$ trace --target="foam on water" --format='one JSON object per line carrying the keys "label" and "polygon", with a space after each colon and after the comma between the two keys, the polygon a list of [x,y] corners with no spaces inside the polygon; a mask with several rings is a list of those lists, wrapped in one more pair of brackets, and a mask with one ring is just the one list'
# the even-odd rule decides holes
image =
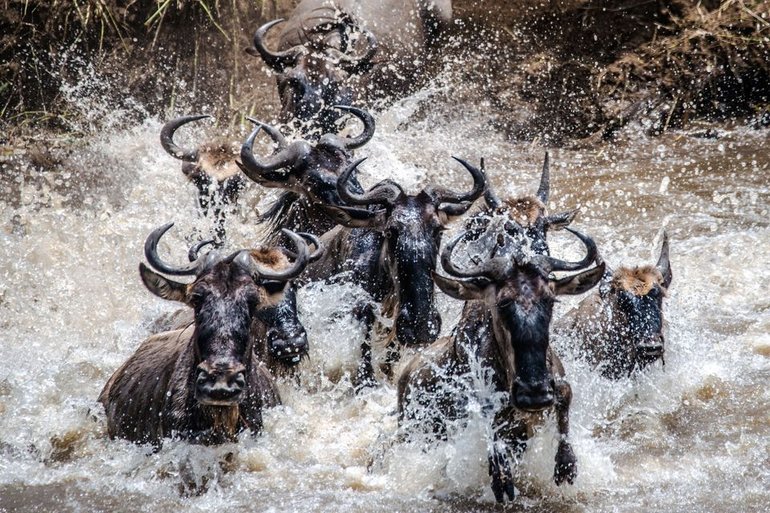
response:
{"label": "foam on water", "polygon": [[[95,399],[109,376],[137,347],[154,319],[179,307],[155,298],[142,287],[137,271],[145,238],[152,229],[173,219],[177,224],[161,244],[161,253],[181,262],[193,235],[208,232],[209,222],[198,217],[194,187],[183,181],[178,162],[167,156],[156,141],[162,123],[153,119],[85,140],[74,153],[73,172],[67,179],[42,173],[44,186],[26,179],[20,207],[4,206],[0,216],[0,508],[21,511],[213,511],[225,507],[256,511],[475,511],[495,508],[487,474],[486,451],[492,435],[483,403],[495,397],[480,376],[468,420],[454,427],[447,442],[398,441],[395,387],[388,383],[356,396],[350,383],[364,333],[348,311],[363,292],[350,285],[317,285],[301,290],[298,305],[311,342],[310,359],[302,363],[303,383],[282,382],[283,405],[266,414],[264,435],[210,449],[170,440],[159,451],[106,437],[105,419]],[[519,495],[514,511],[763,511],[770,499],[770,395],[768,391],[770,307],[766,286],[770,256],[766,134],[736,129],[714,142],[675,135],[653,140],[641,138],[595,151],[555,151],[552,157],[552,211],[582,206],[576,227],[595,237],[609,265],[655,262],[662,226],[669,230],[674,279],[665,308],[669,323],[665,369],[659,364],[635,377],[614,382],[602,378],[569,350],[567,339],[554,338],[574,391],[571,438],[580,464],[576,485],[557,487],[552,480],[557,431],[551,418],[530,443],[516,470]],[[391,176],[412,193],[429,182],[466,188],[471,180],[450,154],[475,162],[482,156],[500,195],[533,193],[538,184],[542,149],[507,142],[473,114],[414,117],[419,107],[432,98],[429,89],[378,114],[378,134],[360,153],[371,157],[360,169],[367,186]],[[254,209],[270,198],[253,186],[228,225],[231,247],[248,247],[255,240]],[[440,294],[437,300],[447,334],[459,316],[460,304]],[[555,254],[576,257],[583,250],[564,236],[555,236]],[[180,486],[191,481],[208,490],[197,497],[180,494]],[[557,318],[580,298],[569,298],[557,307]],[[436,112],[454,112],[454,106],[439,104]]]}

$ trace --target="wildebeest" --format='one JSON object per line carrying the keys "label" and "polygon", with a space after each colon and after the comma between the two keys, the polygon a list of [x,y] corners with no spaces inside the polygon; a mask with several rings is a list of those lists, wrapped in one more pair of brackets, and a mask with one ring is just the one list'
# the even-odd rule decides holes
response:
{"label": "wildebeest", "polygon": [[608,269],[597,291],[585,299],[560,322],[560,331],[574,338],[580,351],[593,365],[597,366],[605,377],[616,379],[629,375],[634,371],[664,358],[663,301],[672,280],[668,238],[665,232],[657,264],[632,267],[620,267],[615,270]]}
{"label": "wildebeest", "polygon": [[[239,165],[247,177],[263,186],[287,189],[260,218],[260,222],[268,224],[268,240],[273,241],[283,228],[298,231],[322,234],[333,228],[337,223],[327,212],[325,205],[342,205],[337,189],[337,180],[341,171],[351,160],[353,150],[366,144],[374,135],[375,121],[369,113],[353,107],[335,106],[336,109],[349,112],[362,121],[364,130],[356,137],[341,137],[333,133],[326,133],[314,144],[302,139],[288,143],[279,130],[265,123],[257,122],[257,126],[242,146]],[[256,157],[253,152],[253,144],[260,130],[264,130],[277,145],[276,151],[269,157]],[[350,209],[350,215],[369,217],[369,213],[362,209]],[[363,191],[357,181],[351,185],[358,193]]]}
{"label": "wildebeest", "polygon": [[276,51],[269,50],[265,41],[267,31],[284,20],[271,21],[258,29],[254,37],[255,51],[277,75],[278,90],[282,105],[281,122],[296,120],[306,123],[305,134],[309,135],[319,128],[322,133],[331,131],[338,114],[328,108],[333,105],[385,98],[391,95],[408,93],[424,83],[431,52],[439,35],[452,20],[451,0],[384,0],[363,2],[359,0],[302,0],[282,27]]}
{"label": "wildebeest", "polygon": [[[493,251],[484,255],[493,257],[498,254],[505,253],[523,241],[527,242],[534,253],[548,255],[549,251],[547,240],[547,235],[550,230],[559,230],[569,225],[578,213],[578,209],[552,214],[547,214],[547,204],[549,200],[550,187],[549,155],[546,151],[538,189],[535,195],[529,195],[500,199],[490,187],[485,194],[487,209],[472,216],[466,223],[466,233],[465,242],[476,241],[473,245],[478,249],[487,249]],[[521,231],[518,227],[523,228],[524,238],[519,237]],[[511,222],[518,228],[511,230]]]}
{"label": "wildebeest", "polygon": [[215,234],[221,240],[225,235],[225,219],[228,209],[235,204],[246,183],[235,163],[238,150],[236,145],[224,138],[216,138],[193,149],[183,148],[176,144],[173,139],[176,130],[185,124],[209,117],[205,115],[180,116],[167,122],[162,128],[160,138],[161,144],[168,154],[183,161],[182,171],[189,181],[195,185],[198,190],[198,201],[203,215],[213,217]]}
{"label": "wildebeest", "polygon": [[237,251],[224,258],[213,251],[198,257],[202,242],[190,249],[193,262],[183,266],[174,266],[161,261],[157,251],[158,241],[173,224],[168,224],[153,231],[145,242],[145,255],[150,265],[162,274],[195,276],[190,285],[174,281],[140,263],[140,275],[146,287],[157,296],[189,305],[194,309],[194,323],[185,329],[152,336],[143,342],[137,350],[110,378],[98,398],[106,410],[109,435],[141,443],[160,444],[162,438],[178,437],[205,444],[216,444],[234,440],[238,432],[248,430],[258,433],[262,425],[262,409],[279,403],[280,399],[267,368],[254,355],[255,337],[264,335],[264,326],[259,313],[281,301],[287,282],[303,272],[309,258],[308,247],[303,238],[288,231],[286,235],[296,244],[295,262],[287,264],[286,255],[278,249],[263,247]]}
{"label": "wildebeest", "polygon": [[[394,320],[395,335],[399,343],[408,345],[429,343],[435,340],[441,328],[441,318],[435,306],[432,273],[435,269],[442,234],[450,218],[464,214],[485,189],[485,176],[481,171],[463,160],[454,157],[473,177],[473,186],[467,193],[429,185],[416,194],[408,194],[394,181],[387,179],[379,182],[364,193],[353,192],[350,186],[357,168],[365,159],[360,159],[348,165],[339,176],[337,188],[340,199],[348,206],[326,206],[327,210],[341,225],[320,238],[327,249],[326,255],[308,269],[309,278],[316,280],[335,277],[361,285],[374,301],[382,303],[384,315]],[[358,377],[360,383],[371,383],[373,376],[368,339],[362,347],[363,357]],[[367,326],[367,334],[374,323],[374,314],[370,307],[363,306],[358,316]]]}
{"label": "wildebeest", "polygon": [[[283,299],[275,305],[266,305],[256,314],[261,322],[254,325],[254,351],[257,359],[265,365],[273,376],[286,376],[293,375],[302,359],[308,355],[310,348],[305,328],[298,316],[296,290],[296,285],[293,279],[284,289]],[[149,331],[154,334],[187,328],[195,322],[194,311],[190,308],[183,308],[170,314],[163,316],[152,323]],[[319,238],[307,233],[298,233],[316,248],[308,258],[309,264],[317,260],[325,252]],[[193,255],[197,250],[192,250],[189,260],[194,261]],[[212,240],[197,245],[212,243]]]}
{"label": "wildebeest", "polygon": [[[597,258],[596,246],[591,238],[567,228],[583,242],[587,249],[586,257],[580,262],[568,262],[546,255],[533,255],[521,247],[505,255],[487,259],[474,268],[460,268],[453,261],[452,252],[465,233],[460,233],[441,253],[442,268],[454,278],[434,274],[435,282],[447,295],[466,301],[460,321],[451,336],[441,339],[409,362],[398,379],[399,421],[416,420],[421,427],[430,429],[440,436],[444,435],[447,421],[464,417],[463,400],[453,389],[455,384],[469,374],[472,360],[485,369],[496,391],[508,394],[507,404],[494,414],[495,439],[489,454],[489,467],[494,495],[499,502],[514,498],[514,488],[509,461],[511,449],[520,451],[541,417],[540,412],[552,409],[556,412],[560,437],[553,477],[556,483],[573,482],[577,472],[576,459],[568,440],[571,388],[566,380],[561,362],[549,345],[549,329],[555,297],[561,294],[579,294],[588,290],[598,282],[604,271],[603,264],[585,271]],[[582,271],[577,274],[555,280],[552,271]]]}

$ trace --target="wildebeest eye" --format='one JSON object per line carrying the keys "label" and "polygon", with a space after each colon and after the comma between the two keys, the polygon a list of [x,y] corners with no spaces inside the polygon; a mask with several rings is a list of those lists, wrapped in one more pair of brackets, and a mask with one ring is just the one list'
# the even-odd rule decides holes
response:
{"label": "wildebeest eye", "polygon": [[188,300],[189,303],[192,307],[197,308],[203,303],[204,298],[204,294],[199,291],[194,291],[189,295]]}

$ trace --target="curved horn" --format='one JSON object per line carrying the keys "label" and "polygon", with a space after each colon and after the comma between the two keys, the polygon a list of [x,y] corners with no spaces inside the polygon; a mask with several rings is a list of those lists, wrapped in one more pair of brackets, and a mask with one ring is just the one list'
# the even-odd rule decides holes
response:
{"label": "curved horn", "polygon": [[569,262],[546,255],[535,255],[530,261],[542,269],[547,272],[558,271],[574,271],[584,269],[590,266],[598,257],[598,252],[597,247],[593,239],[574,230],[568,227],[563,228],[578,237],[586,247],[587,253],[585,257],[579,262]]}
{"label": "curved horn", "polygon": [[[489,183],[487,183],[487,188],[484,194],[485,204],[491,209],[496,209],[502,207],[502,202],[494,191],[491,187]],[[483,157],[480,160],[480,169],[482,173],[486,176],[485,169],[485,161]]]}
{"label": "curved horn", "polygon": [[282,52],[272,52],[268,50],[264,43],[264,39],[268,31],[274,26],[284,21],[282,18],[267,23],[258,28],[254,35],[253,42],[254,46],[266,64],[272,69],[280,73],[287,67],[293,65],[296,61],[300,50],[296,47],[290,49]]}
{"label": "curved horn", "polygon": [[[468,203],[466,209],[470,208],[470,204],[483,194],[486,188],[486,178],[483,172],[462,159],[453,156],[452,158],[464,166],[471,174],[474,182],[473,187],[468,193],[460,193],[446,188],[431,186],[427,192],[437,199],[437,203],[454,203],[452,204]],[[451,214],[458,215],[455,208]]]}
{"label": "curved horn", "polygon": [[462,232],[451,241],[441,252],[441,263],[444,270],[449,274],[455,277],[462,278],[472,278],[485,277],[494,280],[506,276],[511,267],[511,262],[509,258],[501,257],[496,257],[488,260],[482,265],[470,270],[459,269],[451,260],[452,254],[456,245],[465,236],[465,232]]}
{"label": "curved horn", "polygon": [[[308,241],[308,242],[316,247],[315,251],[308,256],[309,263],[317,261],[325,254],[325,248],[319,238],[312,234],[305,232],[299,232],[297,233]],[[297,254],[294,252],[283,247],[282,250],[290,259],[297,259]]]}
{"label": "curved horn", "polygon": [[240,157],[243,164],[241,168],[248,177],[252,180],[259,183],[265,180],[264,174],[281,168],[293,166],[303,155],[303,147],[299,145],[292,145],[263,160],[258,160],[253,153],[253,145],[257,135],[264,126],[260,122],[241,147]]}
{"label": "curved horn", "polygon": [[663,282],[664,287],[668,287],[672,279],[672,274],[669,256],[669,240],[666,230],[663,233],[663,239],[659,258],[656,264],[656,268],[660,271],[663,277],[664,283]]}
{"label": "curved horn", "polygon": [[337,181],[337,190],[339,195],[342,200],[350,205],[363,205],[376,204],[391,205],[399,195],[404,193],[395,183],[388,180],[383,180],[373,187],[368,192],[359,195],[350,191],[348,186],[348,182],[353,175],[358,165],[365,161],[366,157],[357,160],[347,166],[340,175]]}
{"label": "curved horn", "polygon": [[549,153],[550,152],[546,151],[541,176],[540,184],[537,192],[537,196],[543,203],[543,204],[547,205],[549,196],[550,183],[549,164]]}
{"label": "curved horn", "polygon": [[312,234],[305,232],[299,232],[298,234],[308,241],[310,244],[314,245],[316,249],[308,256],[309,262],[314,262],[318,260],[323,256],[325,252],[325,248],[323,244],[320,239],[316,236]]}
{"label": "curved horn", "polygon": [[250,117],[246,117],[249,121],[265,130],[265,131],[278,146],[278,150],[284,150],[288,145],[283,135],[280,130],[268,124],[255,119]]}
{"label": "curved horn", "polygon": [[359,148],[369,142],[374,135],[375,131],[375,121],[371,114],[361,109],[355,107],[342,105],[334,105],[333,108],[349,112],[359,119],[363,123],[364,127],[363,132],[358,136],[354,138],[340,138],[345,148],[350,150]]}
{"label": "curved horn", "polygon": [[160,134],[160,141],[162,146],[167,153],[176,158],[188,162],[197,162],[199,157],[199,153],[197,149],[185,149],[180,147],[173,141],[173,137],[176,130],[183,125],[194,121],[210,117],[209,115],[192,115],[188,116],[183,116],[175,118],[167,122],[163,127]]}
{"label": "curved horn", "polygon": [[214,244],[216,242],[213,238],[209,240],[204,240],[197,243],[190,248],[188,252],[188,261],[193,262],[197,260],[199,251],[205,246],[210,244]]}
{"label": "curved horn", "polygon": [[158,271],[170,275],[195,275],[206,257],[199,257],[185,266],[175,267],[165,263],[160,258],[157,251],[157,247],[160,239],[175,223],[171,222],[156,229],[146,239],[144,248],[145,256],[150,265]]}
{"label": "curved horn", "polygon": [[298,276],[302,273],[309,261],[309,253],[308,246],[304,238],[294,232],[287,229],[282,229],[281,232],[292,240],[296,248],[296,259],[288,268],[278,271],[263,267],[258,264],[251,259],[248,267],[255,281],[260,280],[288,281]]}

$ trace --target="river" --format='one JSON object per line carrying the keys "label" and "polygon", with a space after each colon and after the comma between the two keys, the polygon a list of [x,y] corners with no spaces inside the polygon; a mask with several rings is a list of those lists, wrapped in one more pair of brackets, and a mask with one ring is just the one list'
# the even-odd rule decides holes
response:
{"label": "river", "polygon": [[[391,383],[354,395],[349,379],[363,334],[345,310],[360,293],[349,285],[312,286],[299,293],[300,315],[309,332],[310,359],[302,364],[302,383],[282,382],[283,406],[266,413],[264,434],[225,446],[208,448],[170,440],[159,451],[108,438],[102,409],[95,400],[107,379],[149,333],[151,321],[179,306],[153,297],[142,285],[137,272],[146,235],[169,220],[177,223],[162,249],[171,261],[185,258],[189,233],[208,230],[208,221],[197,216],[195,188],[184,181],[179,163],[164,153],[157,140],[162,121],[149,116],[143,123],[124,127],[117,118],[103,133],[76,141],[69,163],[70,173],[19,171],[7,164],[2,173],[18,172],[19,203],[5,202],[0,210],[0,511],[50,512],[293,511],[402,512],[499,510],[488,484],[486,452],[490,429],[484,410],[472,403],[469,421],[453,431],[449,441],[397,443],[396,394]],[[770,270],[770,149],[767,132],[719,125],[717,138],[699,138],[696,133],[675,132],[651,139],[630,126],[618,142],[590,149],[552,151],[551,211],[582,207],[574,226],[595,238],[608,265],[655,263],[663,226],[670,235],[673,280],[665,306],[668,329],[665,366],[658,364],[633,378],[609,382],[574,356],[565,339],[551,340],[563,357],[573,392],[571,435],[580,470],[575,485],[557,487],[552,480],[556,428],[551,418],[531,441],[516,469],[517,500],[506,511],[557,512],[761,512],[770,505]],[[444,77],[423,91],[377,113],[377,135],[359,154],[372,157],[361,166],[361,178],[368,186],[389,175],[413,191],[429,182],[465,188],[470,179],[450,155],[477,161],[481,156],[500,196],[535,192],[544,150],[536,144],[509,142],[490,126],[482,98],[475,104],[453,105]],[[251,186],[228,222],[230,248],[246,247],[256,241],[255,210],[272,197]],[[439,294],[445,334],[458,318],[460,304]],[[556,255],[576,256],[578,248],[558,233],[552,240]],[[209,488],[199,495],[180,495],[181,474]],[[578,300],[570,297],[557,305],[556,319]],[[230,451],[236,455],[226,472],[220,463]],[[444,241],[462,225],[456,221]]]}

